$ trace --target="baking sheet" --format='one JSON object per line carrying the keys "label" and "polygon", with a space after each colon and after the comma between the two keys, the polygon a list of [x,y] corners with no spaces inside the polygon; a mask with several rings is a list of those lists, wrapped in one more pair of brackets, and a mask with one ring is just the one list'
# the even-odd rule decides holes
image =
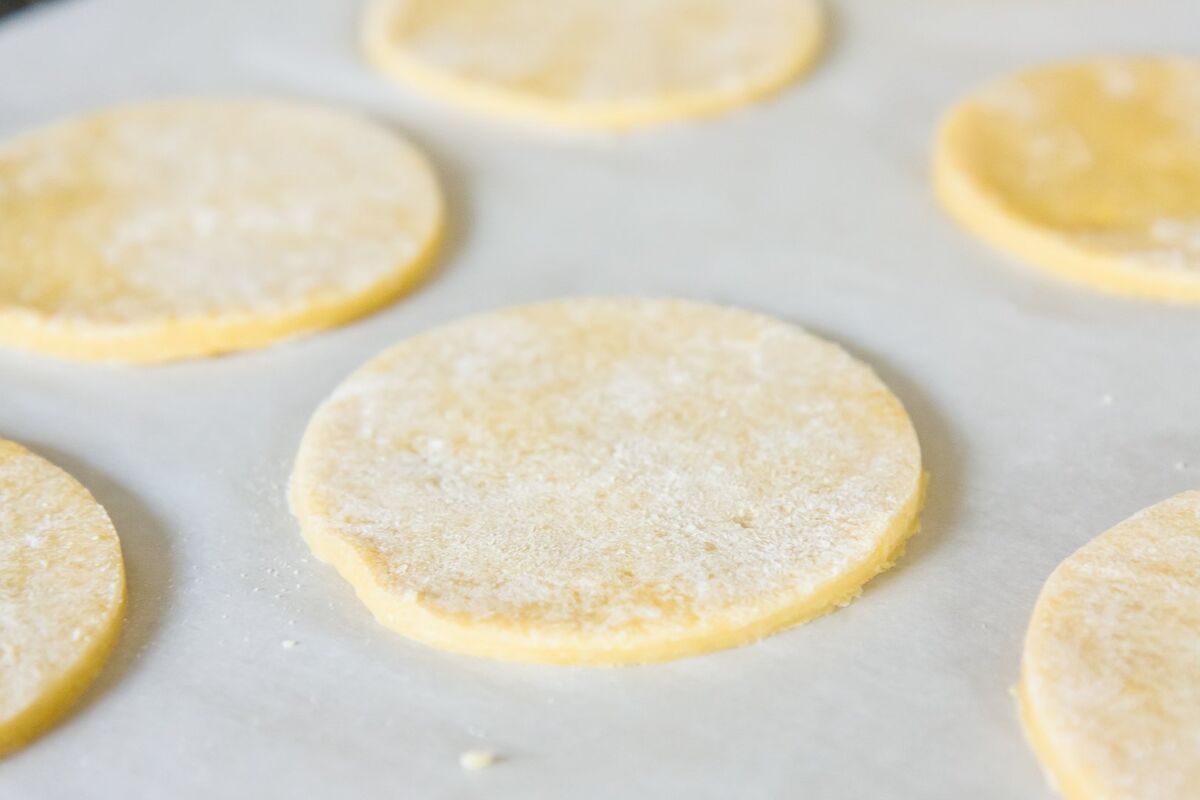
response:
{"label": "baking sheet", "polygon": [[[263,351],[156,368],[82,366],[0,350],[0,435],[23,442],[76,474],[108,508],[123,538],[130,578],[130,615],[114,658],[76,711],[37,743],[0,764],[0,798],[502,798],[573,797],[1040,798],[1050,795],[1020,733],[1012,697],[1024,626],[1042,580],[1076,546],[1141,508],[1200,483],[1200,311],[1108,298],[1049,280],[977,245],[941,214],[928,190],[928,147],[938,112],[981,79],[1037,61],[1112,51],[1195,52],[1200,8],[1193,0],[838,0],[829,53],[810,78],[765,104],[710,121],[613,136],[551,134],[488,121],[398,90],[366,69],[355,53],[357,4],[344,2],[73,0],[23,12],[0,24],[0,134],[116,101],[179,93],[279,93],[367,110],[406,132],[433,154],[450,196],[453,230],[436,276],[408,299],[348,327]],[[346,373],[401,337],[470,312],[569,294],[649,293],[702,298],[771,312],[838,341],[875,366],[911,410],[932,476],[923,529],[902,561],[846,609],[751,647],[660,665],[615,670],[508,665],[439,653],[381,629],[332,569],[310,558],[282,497],[292,457],[311,411]],[[476,774],[458,768],[460,751],[494,747],[504,761]]]}

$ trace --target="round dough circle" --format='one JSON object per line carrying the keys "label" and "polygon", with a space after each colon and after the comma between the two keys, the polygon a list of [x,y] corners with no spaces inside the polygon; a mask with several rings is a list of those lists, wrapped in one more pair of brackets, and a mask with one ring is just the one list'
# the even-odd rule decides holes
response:
{"label": "round dough circle", "polygon": [[831,344],[763,315],[683,301],[636,299],[565,300],[473,317],[399,343],[356,372],[317,411],[305,435],[292,478],[292,505],[314,554],[338,567],[383,625],[439,648],[495,658],[550,663],[611,664],[663,660],[749,642],[848,602],[871,577],[889,566],[916,525],[924,485],[917,437],[902,406],[870,369]]}
{"label": "round dough circle", "polygon": [[1031,742],[1063,794],[1070,798],[1169,798],[1200,797],[1200,578],[1200,491],[1189,491],[1145,510],[1091,541],[1061,564],[1046,582],[1035,608],[1025,644],[1020,692],[1023,719]]}
{"label": "round dough circle", "polygon": [[946,208],[969,230],[997,247],[1059,276],[1109,292],[1180,302],[1200,302],[1200,60],[1127,58],[1047,66],[999,81],[961,102],[943,121],[935,155],[935,185]]}
{"label": "round dough circle", "polygon": [[364,17],[363,38],[366,55],[381,72],[401,82],[488,113],[576,127],[623,128],[715,113],[756,99],[781,88],[813,63],[823,38],[823,11],[817,0],[581,0],[481,2],[477,0],[372,0]]}
{"label": "round dough circle", "polygon": [[357,116],[293,102],[243,99],[168,101],[118,107],[37,129],[0,144],[0,342],[69,358],[133,361],[159,361],[261,346],[299,333],[337,324],[380,306],[411,285],[428,264],[442,225],[442,202],[437,182],[424,157],[388,130]]}
{"label": "round dough circle", "polygon": [[98,673],[119,635],[125,603],[125,579],[119,539],[106,513],[83,486],[60,469],[12,442],[0,440],[0,755],[25,744],[61,715]]}

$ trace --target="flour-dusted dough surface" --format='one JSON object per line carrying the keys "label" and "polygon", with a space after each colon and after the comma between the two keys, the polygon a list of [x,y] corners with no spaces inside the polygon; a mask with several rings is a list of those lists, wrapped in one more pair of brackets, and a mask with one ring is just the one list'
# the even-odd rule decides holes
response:
{"label": "flour-dusted dough surface", "polygon": [[566,300],[473,317],[402,342],[375,358],[340,386],[316,414],[303,440],[293,477],[292,503],[314,553],[337,566],[384,625],[437,647],[497,658],[562,663],[620,663],[666,659],[748,642],[847,602],[869,578],[889,566],[916,525],[923,483],[918,441],[903,407],[870,370],[835,346],[770,317],[691,302],[641,299]]}
{"label": "flour-dusted dough surface", "polygon": [[119,634],[125,602],[125,579],[120,543],[107,514],[84,487],[60,469],[12,442],[0,440],[0,755],[26,743],[62,714],[98,673]]}
{"label": "flour-dusted dough surface", "polygon": [[1200,796],[1200,491],[1190,491],[1148,508],[1090,542],[1062,563],[1049,578],[1038,600],[1026,639],[1020,692],[1024,721],[1031,741],[1061,791],[1069,798],[1140,800],[1181,800]]}
{"label": "flour-dusted dough surface", "polygon": [[202,355],[264,345],[291,335],[337,324],[379,306],[413,283],[427,264],[441,227],[442,205],[438,185],[424,157],[390,131],[357,116],[287,101],[252,99],[195,99],[122,106],[37,129],[0,144],[0,343],[72,358],[151,361]]}
{"label": "flour-dusted dough surface", "polygon": [[959,221],[982,238],[1024,260],[1069,279],[1111,292],[1172,301],[1200,302],[1200,60],[1156,58],[1113,58],[1040,67],[999,81],[966,98],[943,121],[936,154],[936,184],[944,204]]}
{"label": "flour-dusted dough surface", "polygon": [[528,0],[371,0],[363,23],[365,53],[379,70],[399,81],[489,113],[571,126],[621,128],[713,113],[752,101],[783,86],[812,63],[823,39],[823,11],[817,0],[561,0],[551,3]]}

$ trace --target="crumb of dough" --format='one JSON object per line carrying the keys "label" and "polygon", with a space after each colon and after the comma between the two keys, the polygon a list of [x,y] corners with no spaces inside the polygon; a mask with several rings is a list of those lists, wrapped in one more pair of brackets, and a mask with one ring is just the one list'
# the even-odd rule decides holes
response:
{"label": "crumb of dough", "polygon": [[494,765],[497,760],[497,756],[494,751],[487,749],[471,749],[462,753],[459,758],[459,764],[464,770],[475,771],[485,769]]}

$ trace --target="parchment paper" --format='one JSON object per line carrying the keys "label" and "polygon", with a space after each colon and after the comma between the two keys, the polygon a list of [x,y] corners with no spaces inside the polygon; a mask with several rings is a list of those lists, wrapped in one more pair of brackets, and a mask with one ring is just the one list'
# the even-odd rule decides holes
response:
{"label": "parchment paper", "polygon": [[[263,351],[155,368],[83,366],[0,350],[0,435],[23,442],[75,473],[108,508],[122,536],[129,570],[131,608],[121,643],[98,683],[74,712],[33,746],[0,763],[0,798],[73,798],[1042,798],[1050,795],[1019,728],[1012,697],[1024,628],[1042,580],[1074,548],[1139,509],[1200,483],[1200,311],[1108,298],[1046,278],[970,240],[934,204],[927,179],[930,140],[939,112],[982,79],[1035,62],[1104,52],[1197,52],[1200,6],[1193,0],[836,0],[829,53],[810,77],[767,103],[713,120],[622,135],[558,135],[485,120],[399,89],[371,73],[356,54],[357,3],[313,0],[72,0],[21,13],[0,24],[0,135],[111,102],[180,93],[279,93],[362,109],[392,123],[432,152],[450,195],[453,231],[434,278],[407,299],[357,324]],[[923,529],[902,561],[846,609],[751,647],[655,666],[618,669],[541,668],[451,656],[409,642],[377,625],[334,570],[311,559],[283,500],[291,459],[312,409],[357,364],[399,338],[470,312],[568,294],[650,293],[702,298],[771,312],[840,342],[876,367],[911,410],[932,476]],[[476,774],[458,768],[460,751],[494,747],[503,761]]]}

